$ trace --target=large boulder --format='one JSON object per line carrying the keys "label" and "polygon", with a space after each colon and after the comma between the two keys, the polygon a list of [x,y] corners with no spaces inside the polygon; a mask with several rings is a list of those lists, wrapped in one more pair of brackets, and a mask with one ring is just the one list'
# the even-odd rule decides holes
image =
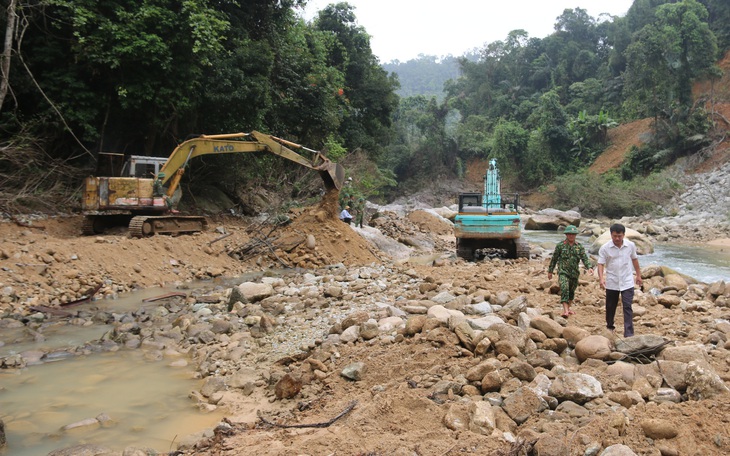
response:
{"label": "large boulder", "polygon": [[591,335],[582,339],[575,344],[575,355],[581,363],[590,358],[595,359],[603,360],[608,358],[612,352],[611,341],[607,338],[600,335]]}
{"label": "large boulder", "polygon": [[544,230],[555,231],[562,227],[569,225],[580,226],[581,215],[575,211],[562,211],[555,209],[547,208],[549,209],[544,209],[531,216],[526,220],[525,229],[530,230]]}
{"label": "large boulder", "polygon": [[569,400],[581,404],[596,398],[603,396],[603,390],[600,382],[595,378],[587,374],[579,373],[566,373],[558,376],[551,384],[549,388],[549,394],[561,401]]}
{"label": "large boulder", "polygon": [[[635,243],[637,249],[637,253],[641,255],[650,254],[654,252],[654,247],[652,241],[646,236],[630,228],[626,228],[625,238]],[[597,238],[592,244],[589,249],[589,253],[596,255],[600,248],[605,244],[611,240],[610,230],[607,230]]]}

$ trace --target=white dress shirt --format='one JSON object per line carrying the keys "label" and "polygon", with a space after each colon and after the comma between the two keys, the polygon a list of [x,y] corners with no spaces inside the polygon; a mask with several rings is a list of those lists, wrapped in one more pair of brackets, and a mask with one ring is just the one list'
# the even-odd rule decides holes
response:
{"label": "white dress shirt", "polygon": [[610,240],[599,249],[598,256],[598,264],[604,265],[605,269],[605,277],[606,289],[613,290],[623,291],[634,287],[634,271],[633,260],[638,258],[636,251],[636,247],[634,243],[624,238],[622,246],[619,248]]}

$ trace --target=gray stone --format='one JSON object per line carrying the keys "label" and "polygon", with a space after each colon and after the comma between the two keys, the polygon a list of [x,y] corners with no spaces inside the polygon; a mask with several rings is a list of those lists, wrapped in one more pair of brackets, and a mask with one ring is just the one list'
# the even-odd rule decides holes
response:
{"label": "gray stone", "polygon": [[668,340],[660,335],[644,334],[628,338],[622,339],[618,338],[615,342],[615,350],[622,353],[629,353],[640,350],[643,351],[659,346]]}
{"label": "gray stone", "polygon": [[357,362],[349,365],[344,368],[341,372],[341,376],[350,380],[357,381],[362,380],[363,376],[367,372],[367,368],[365,364],[361,362]]}
{"label": "gray stone", "polygon": [[552,383],[549,390],[550,395],[562,400],[570,400],[580,404],[599,397],[603,396],[603,390],[600,382],[590,375],[581,373],[566,373],[558,376]]}
{"label": "gray stone", "polygon": [[274,289],[270,284],[249,282],[244,282],[236,287],[232,288],[229,300],[229,306],[236,302],[249,302],[254,303],[262,300],[274,294]]}
{"label": "gray stone", "polygon": [[562,332],[562,337],[568,342],[569,346],[573,347],[582,339],[591,335],[589,332],[582,328],[577,327],[573,326],[565,326]]}
{"label": "gray stone", "polygon": [[460,431],[467,430],[469,426],[469,414],[466,404],[450,404],[442,421],[447,428],[456,431]]}
{"label": "gray stone", "polygon": [[688,363],[692,361],[700,360],[707,361],[707,356],[705,347],[698,344],[675,346],[673,347],[669,346],[664,348],[659,355],[658,359],[670,361],[677,361],[685,363]]}
{"label": "gray stone", "polygon": [[677,436],[679,432],[674,423],[668,420],[658,419],[648,419],[641,421],[640,425],[646,437],[656,440],[659,439],[671,439]]}
{"label": "gray stone", "polygon": [[537,374],[535,370],[531,365],[526,362],[515,359],[510,365],[510,372],[517,378],[523,381],[532,381]]}
{"label": "gray stone", "polygon": [[444,291],[430,298],[430,300],[438,304],[443,305],[449,303],[455,299],[457,299],[451,293]]}
{"label": "gray stone", "polygon": [[211,396],[216,392],[220,391],[225,390],[226,386],[224,378],[211,376],[206,378],[202,387],[201,388],[200,393],[207,398]]}
{"label": "gray stone", "polygon": [[681,402],[681,394],[676,390],[672,388],[658,388],[654,395],[650,396],[649,399],[650,401],[658,403],[666,402],[677,403]]}
{"label": "gray stone", "polygon": [[472,352],[476,346],[475,342],[476,336],[474,329],[465,321],[455,325],[454,332],[463,346]]}
{"label": "gray stone", "polygon": [[616,444],[608,447],[601,452],[600,456],[637,456],[635,452],[629,447],[625,445],[621,444]]}
{"label": "gray stone", "polygon": [[469,423],[469,430],[482,435],[490,435],[496,427],[495,416],[491,405],[485,401],[476,401],[469,404],[468,410],[470,422]]}
{"label": "gray stone", "polygon": [[417,315],[409,317],[406,321],[405,326],[405,335],[410,336],[420,333],[427,319],[426,315]]}
{"label": "gray stone", "polygon": [[546,369],[552,369],[556,365],[561,363],[562,359],[558,354],[550,350],[539,349],[533,351],[526,355],[526,359],[529,364],[534,367],[542,367]]}
{"label": "gray stone", "polygon": [[472,319],[468,320],[469,324],[475,329],[480,330],[485,330],[496,324],[504,323],[504,320],[500,317],[496,315],[490,315],[485,317],[476,319]]}
{"label": "gray stone", "polygon": [[527,298],[524,296],[518,296],[520,297],[511,300],[502,307],[497,313],[502,317],[507,320],[517,320],[520,313],[524,312],[527,308]]}
{"label": "gray stone", "polygon": [[497,370],[501,368],[501,362],[495,358],[490,358],[469,369],[465,375],[466,379],[471,382],[481,381],[487,373]]}
{"label": "gray stone", "polygon": [[372,339],[376,337],[380,334],[379,324],[373,319],[369,319],[369,320],[363,323],[360,327],[360,335],[364,340],[368,340]]}
{"label": "gray stone", "polygon": [[547,337],[552,338],[563,337],[563,332],[564,328],[558,323],[554,320],[545,316],[539,316],[531,319],[530,324],[531,327],[539,330],[544,333]]}
{"label": "gray stone", "polygon": [[687,388],[686,392],[688,397],[693,400],[700,400],[711,399],[719,395],[728,393],[730,390],[719,376],[710,367],[703,363],[698,363],[693,361],[687,364],[686,378]]}

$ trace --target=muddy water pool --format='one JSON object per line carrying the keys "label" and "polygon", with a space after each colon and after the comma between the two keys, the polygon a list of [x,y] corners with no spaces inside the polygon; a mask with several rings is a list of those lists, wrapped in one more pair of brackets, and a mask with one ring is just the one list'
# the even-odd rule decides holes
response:
{"label": "muddy water pool", "polygon": [[[85,347],[86,342],[98,340],[112,325],[75,326],[62,323],[52,318],[33,334],[24,328],[4,328],[0,334],[0,357],[33,351],[47,355],[23,369],[0,371],[0,418],[6,426],[7,447],[1,456],[33,456],[46,455],[52,450],[87,443],[99,445],[121,452],[125,447],[151,448],[159,452],[174,451],[180,442],[215,426],[224,417],[222,412],[205,412],[198,409],[195,400],[188,397],[191,391],[199,390],[202,384],[184,356],[178,353],[168,354],[158,361],[149,359],[143,350],[120,349],[112,351],[86,350],[87,355],[73,355],[74,347]],[[122,313],[159,306],[161,302],[142,302],[146,298],[160,296],[180,289],[153,288],[131,293],[115,299],[103,299],[78,306],[73,309]],[[103,426],[95,424],[66,431],[61,430],[63,426],[98,417],[103,414],[112,420]],[[216,286],[210,283],[186,286],[185,293],[197,288]]]}
{"label": "muddy water pool", "polygon": [[[48,454],[52,450],[85,443],[92,443],[120,451],[129,446],[152,448],[159,452],[173,451],[182,439],[215,425],[223,416],[219,413],[205,413],[197,409],[193,400],[188,398],[189,392],[200,388],[201,380],[194,379],[192,370],[187,367],[170,367],[171,359],[154,362],[145,361],[143,352],[135,350],[121,352],[104,353],[68,358],[61,361],[46,363],[11,373],[7,372],[0,373],[0,417],[6,424],[7,447],[2,456],[36,456]],[[107,415],[112,421],[109,425],[101,426],[97,424],[64,431],[62,427],[101,415]]]}

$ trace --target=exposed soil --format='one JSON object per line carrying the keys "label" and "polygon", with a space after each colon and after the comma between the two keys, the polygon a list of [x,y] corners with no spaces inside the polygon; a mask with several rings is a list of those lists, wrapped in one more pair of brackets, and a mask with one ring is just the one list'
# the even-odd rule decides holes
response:
{"label": "exposed soil", "polygon": [[[185,454],[228,456],[244,454],[271,455],[367,455],[524,454],[538,436],[548,434],[571,455],[583,455],[587,446],[596,442],[604,447],[621,442],[643,455],[657,455],[657,444],[671,454],[721,455],[730,448],[730,394],[708,400],[667,404],[645,403],[614,411],[607,405],[584,417],[571,417],[567,412],[535,415],[518,427],[510,429],[522,443],[511,444],[499,435],[489,437],[466,429],[453,430],[444,425],[445,414],[467,408],[463,397],[453,393],[433,394],[435,382],[454,380],[483,360],[457,344],[445,343],[423,333],[410,338],[387,342],[378,340],[340,345],[330,352],[318,352],[329,373],[304,387],[301,394],[292,399],[274,400],[272,393],[229,397],[228,428]],[[292,215],[294,221],[277,229],[268,239],[279,248],[264,248],[240,260],[232,257],[268,233],[260,224],[238,219],[213,220],[211,231],[192,236],[132,239],[121,233],[90,238],[77,236],[81,221],[76,217],[35,220],[30,228],[11,222],[0,223],[0,288],[12,288],[14,293],[35,296],[34,305],[53,305],[82,295],[88,287],[102,280],[105,284],[101,292],[111,295],[134,287],[147,287],[176,281],[236,275],[246,271],[280,267],[279,261],[312,268],[341,263],[351,266],[391,263],[336,216],[336,195],[327,195],[321,204]],[[443,290],[457,295],[481,291],[493,297],[498,292],[527,296],[529,305],[554,318],[559,311],[558,297],[545,288],[547,259],[507,262],[501,260],[466,263],[452,259],[427,265],[409,264],[394,268],[390,281],[401,275],[416,284],[433,283],[437,289],[430,294]],[[708,312],[681,313],[681,326],[674,311],[656,305],[636,321],[638,332],[661,334],[681,343],[702,342],[707,320],[723,318],[722,308]],[[570,324],[600,335],[604,324],[601,291],[594,276],[583,276]],[[679,424],[677,437],[656,443],[646,438],[640,423],[658,417]],[[424,234],[435,237],[443,236],[446,228],[427,212],[415,211],[406,218]],[[357,383],[336,375],[345,365],[358,361],[367,363],[367,375]],[[326,422],[350,410],[329,427],[279,428],[262,425],[259,415],[274,423],[306,425]],[[712,366],[725,381],[730,383],[730,365],[727,354],[710,357]],[[609,385],[616,381],[605,374],[600,366],[588,363],[580,369]],[[2,312],[28,312],[27,303],[21,309],[5,296]],[[416,300],[428,297],[415,289],[389,298]],[[256,368],[274,367],[280,359],[260,357]],[[315,237],[315,249],[306,246],[308,234]],[[282,365],[305,366],[288,357]],[[292,241],[297,246],[291,249],[279,247]]]}
{"label": "exposed soil", "polygon": [[610,170],[620,167],[625,157],[630,151],[633,146],[639,147],[650,139],[651,135],[651,124],[653,119],[647,118],[624,124],[609,130],[608,135],[610,145],[595,161],[589,168],[591,172],[602,174]]}

